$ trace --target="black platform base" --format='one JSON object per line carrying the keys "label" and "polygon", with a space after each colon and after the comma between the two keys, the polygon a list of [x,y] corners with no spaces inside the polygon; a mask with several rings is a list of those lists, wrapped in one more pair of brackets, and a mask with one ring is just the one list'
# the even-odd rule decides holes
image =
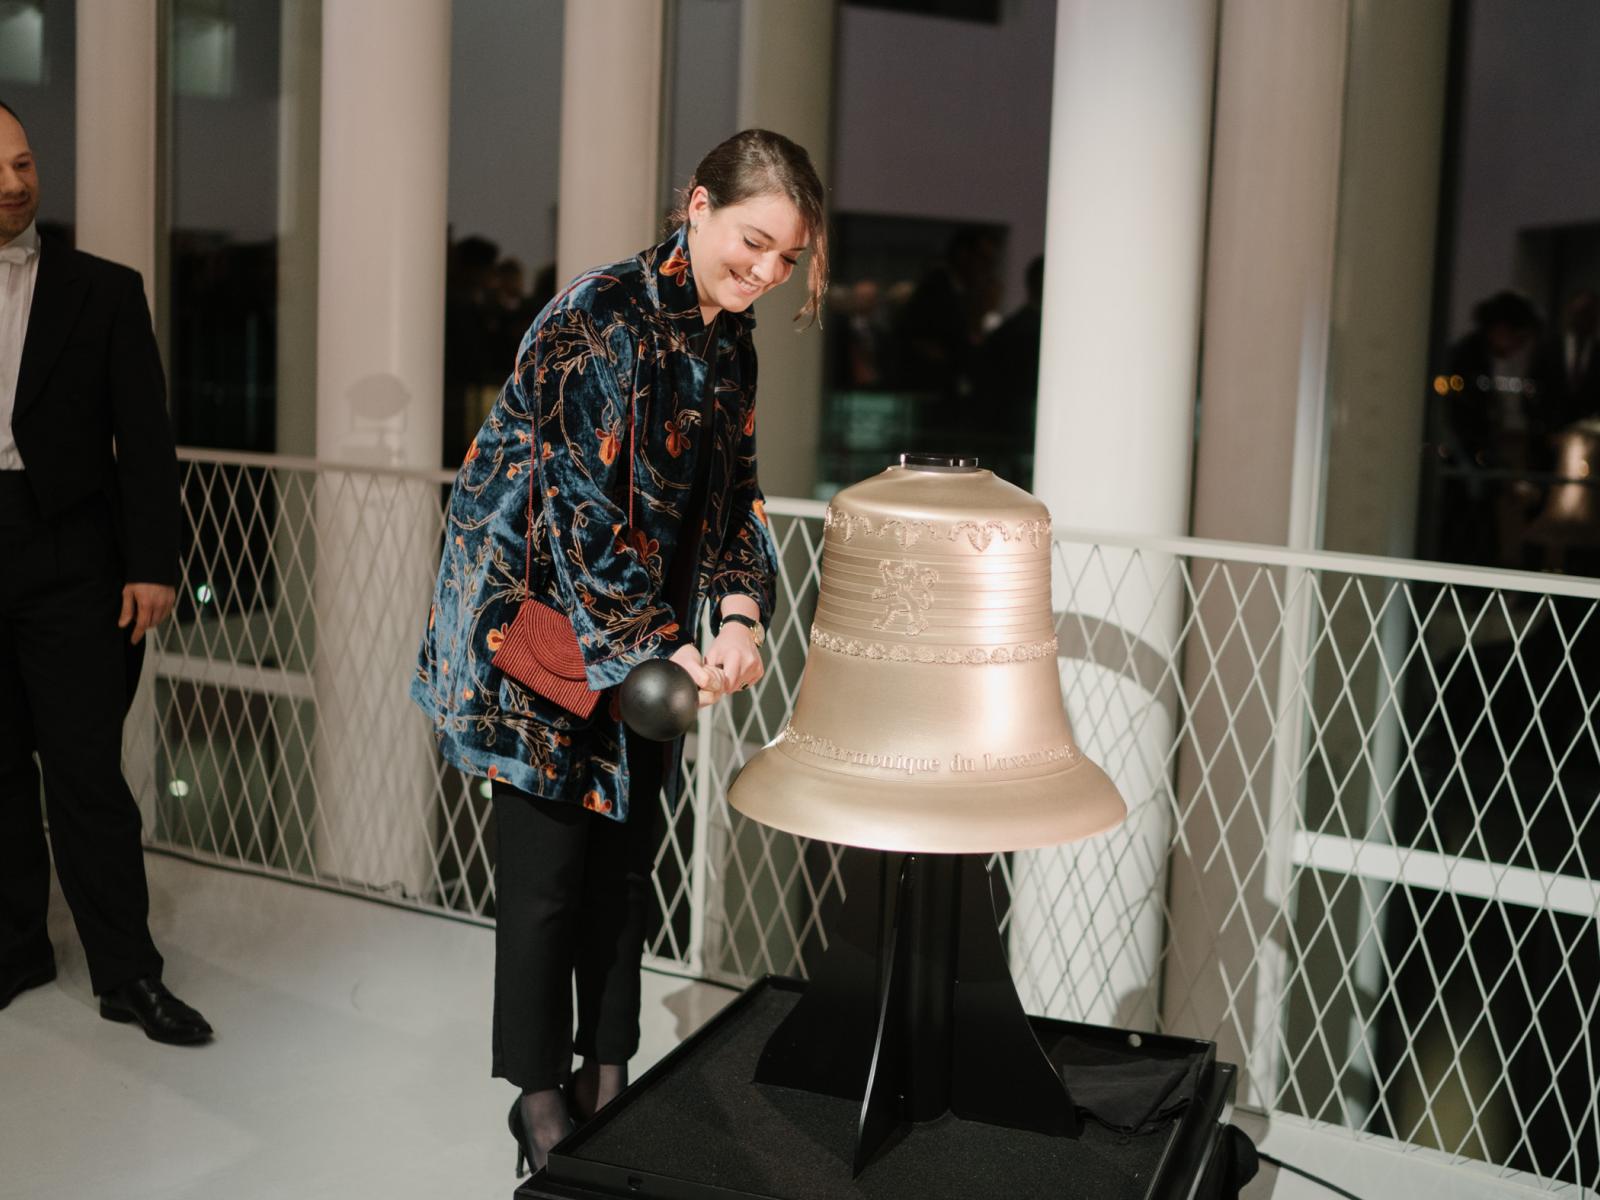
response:
{"label": "black platform base", "polygon": [[[1090,1118],[1077,1138],[1053,1136],[946,1117],[908,1127],[854,1180],[851,1169],[861,1103],[753,1082],[757,1060],[772,1033],[797,1002],[804,984],[772,977],[755,985],[637,1081],[596,1119],[559,1144],[546,1168],[516,1190],[516,1200],[613,1200],[645,1196],[663,1200],[859,1200],[933,1200],[938,1197],[1085,1200],[1195,1200],[1208,1194],[1207,1176],[1231,1110],[1236,1070],[1215,1060],[1212,1043],[1034,1018],[1035,1033],[1081,1099],[1104,1080],[1129,1074],[1167,1077],[1193,1089],[1192,1099],[1168,1119],[1147,1122],[1148,1133],[1120,1133]],[[1156,1110],[1169,1113],[1174,1106],[1157,1102]]]}

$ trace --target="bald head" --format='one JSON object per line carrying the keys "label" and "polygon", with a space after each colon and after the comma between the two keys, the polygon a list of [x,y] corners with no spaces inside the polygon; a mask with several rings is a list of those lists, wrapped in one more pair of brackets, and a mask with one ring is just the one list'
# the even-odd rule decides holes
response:
{"label": "bald head", "polygon": [[39,204],[39,185],[35,162],[24,127],[9,108],[0,103],[0,245],[6,244],[23,232],[34,219]]}

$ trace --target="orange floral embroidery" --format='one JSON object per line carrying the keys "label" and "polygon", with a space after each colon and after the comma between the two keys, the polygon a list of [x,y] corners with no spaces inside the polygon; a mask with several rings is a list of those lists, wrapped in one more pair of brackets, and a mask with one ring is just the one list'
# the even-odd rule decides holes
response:
{"label": "orange floral embroidery", "polygon": [[765,525],[770,525],[765,506],[764,500],[758,499],[752,502],[752,508],[757,518]]}
{"label": "orange floral embroidery", "polygon": [[644,531],[635,529],[627,537],[626,546],[642,558],[648,559],[656,557],[659,553],[660,548],[659,541],[648,537]]}
{"label": "orange floral embroidery", "polygon": [[470,688],[464,688],[462,692],[462,701],[469,701],[473,699],[474,695],[474,690]]}
{"label": "orange floral embroidery", "polygon": [[464,464],[473,462],[479,456],[479,446],[475,440],[469,447],[464,458]]}
{"label": "orange floral embroidery", "polygon": [[752,401],[747,408],[742,428],[742,432],[745,436],[749,436],[753,435],[755,427],[755,403]]}
{"label": "orange floral embroidery", "polygon": [[604,430],[597,428],[593,430],[599,439],[599,456],[602,463],[609,466],[616,460],[620,449],[620,426],[615,426]]}
{"label": "orange floral embroidery", "polygon": [[491,653],[497,653],[503,645],[509,629],[509,623],[490,630],[486,636],[486,645]]}
{"label": "orange floral embroidery", "polygon": [[669,420],[665,426],[667,433],[666,448],[671,456],[678,457],[690,446],[686,431],[680,427],[679,422]]}
{"label": "orange floral embroidery", "polygon": [[515,464],[511,464],[506,468],[505,477],[508,479],[514,479],[520,472],[521,468]]}
{"label": "orange floral embroidery", "polygon": [[487,777],[492,780],[498,776],[498,768],[492,765],[487,768]]}
{"label": "orange floral embroidery", "polygon": [[556,769],[553,764],[545,764],[542,769],[544,775],[547,779],[554,780],[557,774]]}
{"label": "orange floral embroidery", "polygon": [[681,283],[686,275],[690,266],[689,260],[683,251],[682,247],[675,247],[667,262],[661,267],[661,275]]}
{"label": "orange floral embroidery", "polygon": [[553,449],[550,442],[546,441],[542,443],[541,460],[549,460],[553,455]]}

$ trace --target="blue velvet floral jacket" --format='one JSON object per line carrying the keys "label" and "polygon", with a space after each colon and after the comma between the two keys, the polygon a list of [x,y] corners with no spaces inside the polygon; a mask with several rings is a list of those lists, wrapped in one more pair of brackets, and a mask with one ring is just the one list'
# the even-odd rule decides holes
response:
{"label": "blue velvet floral jacket", "polygon": [[[526,793],[576,802],[621,821],[629,809],[624,732],[612,690],[585,721],[517,684],[490,665],[524,597],[540,597],[570,616],[583,653],[590,688],[612,688],[641,660],[669,655],[698,629],[700,606],[734,593],[755,598],[766,624],[771,615],[775,558],[756,475],[754,317],[723,312],[709,328],[702,320],[682,229],[664,243],[623,262],[581,275],[541,313],[522,340],[517,363],[459,470],[450,499],[441,567],[410,694],[431,718],[445,758],[470,775],[503,779]],[[687,631],[663,593],[668,565],[679,546],[698,547]],[[703,456],[711,455],[699,532],[683,528],[694,482]],[[535,488],[531,564],[527,564],[529,487]]]}

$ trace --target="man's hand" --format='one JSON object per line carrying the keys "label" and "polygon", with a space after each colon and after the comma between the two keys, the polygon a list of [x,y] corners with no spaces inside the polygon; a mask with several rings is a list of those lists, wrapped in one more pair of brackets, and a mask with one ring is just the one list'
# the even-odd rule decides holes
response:
{"label": "man's hand", "polygon": [[159,624],[169,616],[174,608],[176,595],[174,587],[147,583],[127,583],[123,589],[122,610],[117,623],[119,628],[125,628],[132,624],[131,642],[137,644],[148,630]]}

